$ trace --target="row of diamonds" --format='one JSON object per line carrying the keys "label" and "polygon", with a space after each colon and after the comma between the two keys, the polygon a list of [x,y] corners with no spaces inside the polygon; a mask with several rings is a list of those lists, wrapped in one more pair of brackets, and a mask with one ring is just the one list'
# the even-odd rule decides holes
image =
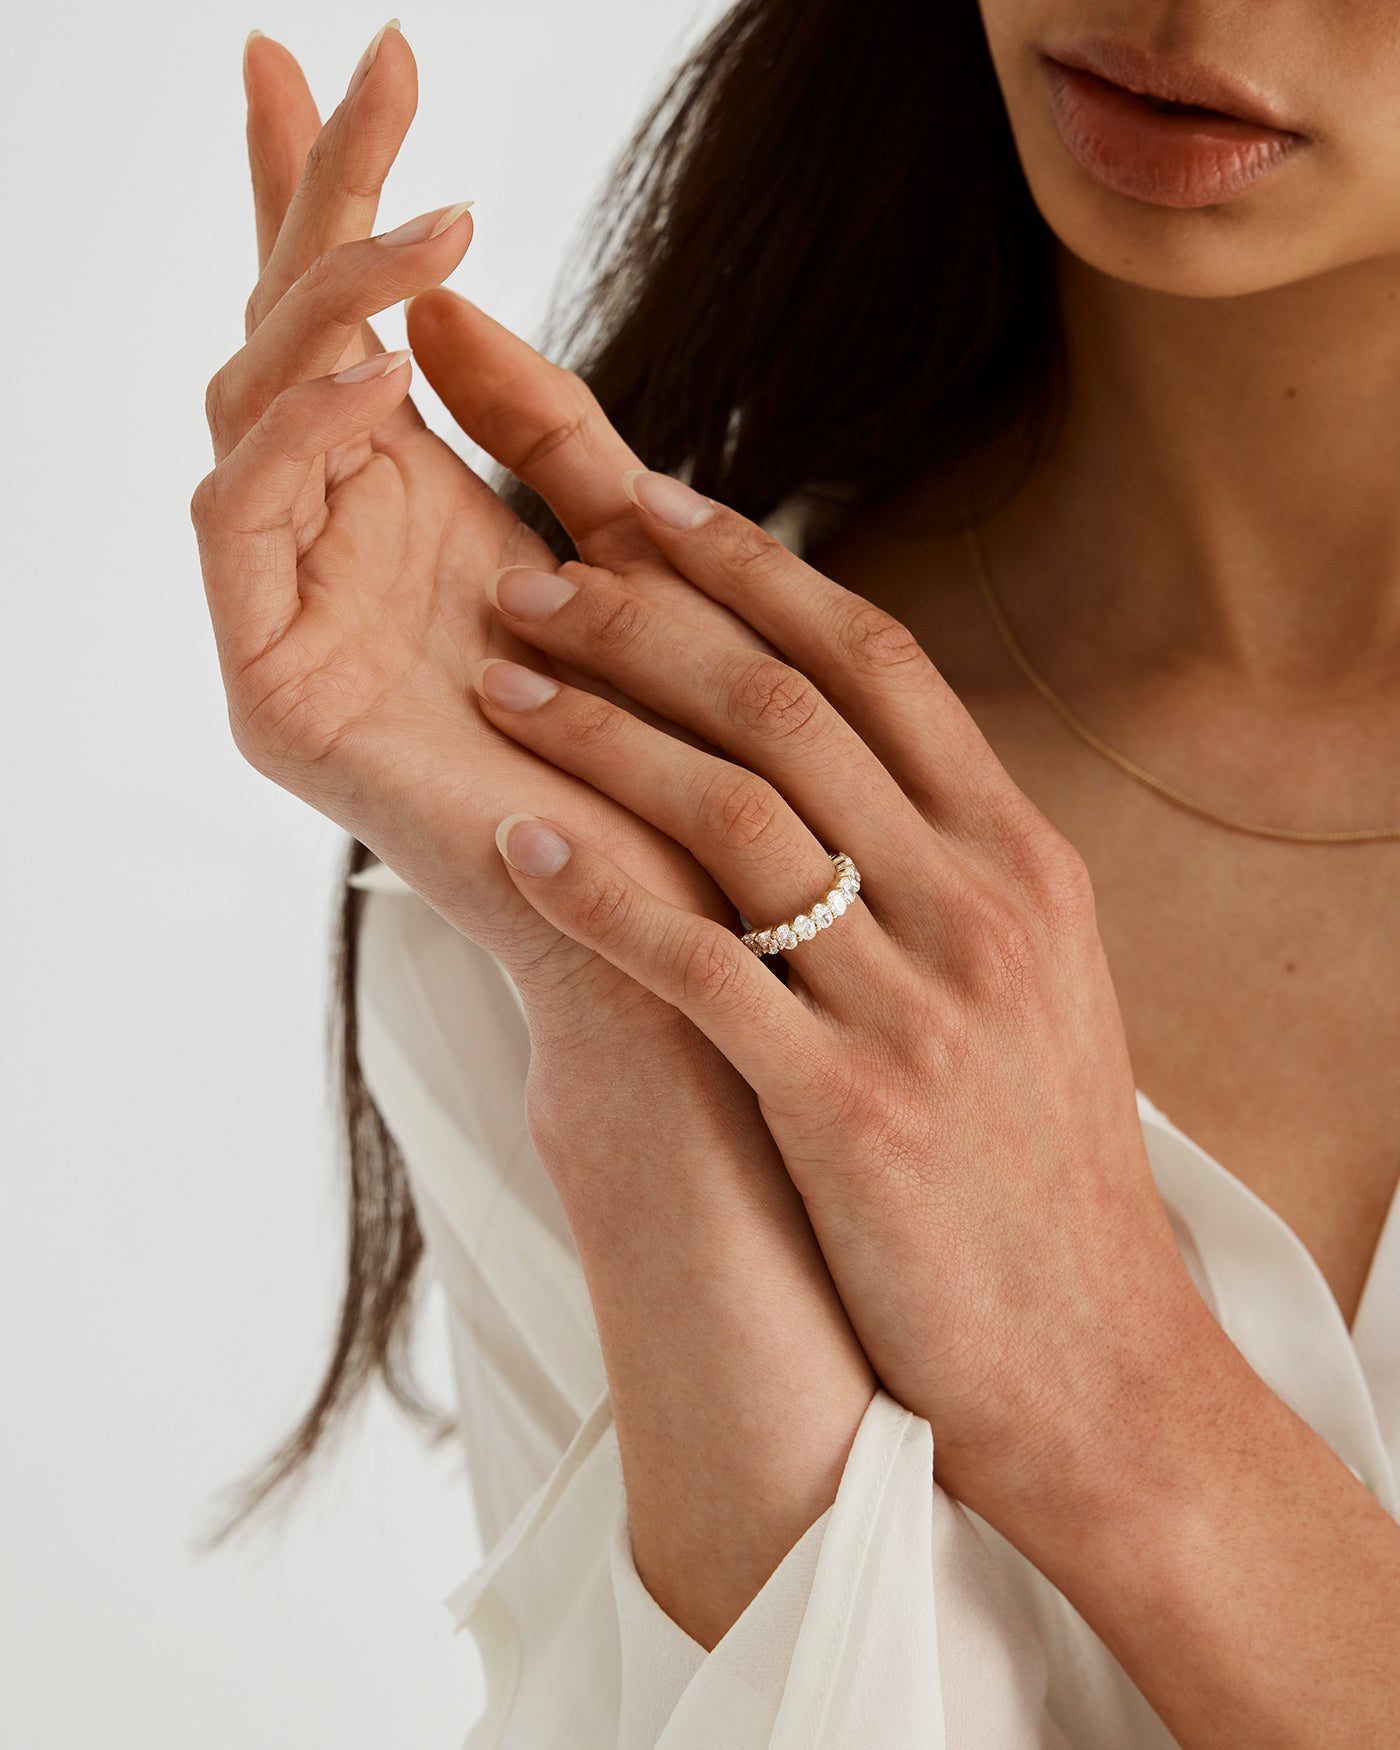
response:
{"label": "row of diamonds", "polygon": [[829,926],[849,908],[860,888],[859,873],[850,857],[842,853],[830,853],[838,878],[837,884],[807,912],[772,928],[749,933],[741,939],[756,954],[762,956],[793,948]]}

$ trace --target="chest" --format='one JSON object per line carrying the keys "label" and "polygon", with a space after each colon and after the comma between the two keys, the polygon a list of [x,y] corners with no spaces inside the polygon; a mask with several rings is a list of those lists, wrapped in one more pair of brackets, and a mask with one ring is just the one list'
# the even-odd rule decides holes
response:
{"label": "chest", "polygon": [[1284,1219],[1318,1263],[1350,1328],[1400,1173],[1400,846],[1295,846],[1248,837],[1197,818],[1155,796],[1067,735],[1031,725],[1029,710],[989,711],[984,731],[1018,781],[1082,854],[1093,878],[1098,920],[1120,1005],[1137,1084],[1173,1121]]}
{"label": "chest", "polygon": [[[1317,1262],[1350,1328],[1400,1175],[1400,843],[1322,847],[1253,838],[1199,818],[1152,793],[1072,735],[1010,665],[954,544],[909,548],[859,526],[813,558],[817,566],[906,621],[961,700],[1014,780],[1081,853],[1093,878],[1098,920],[1120,1005],[1137,1086],[1185,1132],[1282,1217]],[[1354,748],[1339,749],[1339,783],[1359,770]],[[1371,773],[1366,799],[1396,790]],[[1207,770],[1217,751],[1206,742],[1199,762]]]}

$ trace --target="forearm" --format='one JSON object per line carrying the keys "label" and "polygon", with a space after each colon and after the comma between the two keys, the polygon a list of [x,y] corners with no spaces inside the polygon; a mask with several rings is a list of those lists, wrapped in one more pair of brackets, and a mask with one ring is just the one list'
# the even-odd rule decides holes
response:
{"label": "forearm", "polygon": [[737,1619],[796,1541],[831,1503],[854,1435],[876,1386],[876,1378],[849,1326],[799,1199],[744,1084],[697,1034],[648,1046],[648,1078],[612,1075],[605,1109],[567,1138],[542,1139],[541,1151],[563,1197],[592,1300],[614,1408],[635,1565],[644,1584],[666,1613],[708,1651]]}
{"label": "forearm", "polygon": [[1216,1327],[1187,1336],[1157,1385],[1126,1410],[1096,1455],[1086,1452],[1080,1472],[1069,1466],[1058,1501],[1008,1516],[1005,1532],[1063,1592],[1110,1648],[1186,1750],[1235,1750],[1243,1744],[1302,1750],[1325,1744],[1356,1750],[1393,1746],[1400,1721],[1400,1527],[1334,1452],[1269,1389]]}

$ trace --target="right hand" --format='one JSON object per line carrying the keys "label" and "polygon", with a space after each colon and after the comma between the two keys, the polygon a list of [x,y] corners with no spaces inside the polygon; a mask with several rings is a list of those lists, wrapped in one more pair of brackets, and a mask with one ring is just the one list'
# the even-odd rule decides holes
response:
{"label": "right hand", "polygon": [[[382,185],[416,109],[416,63],[400,31],[389,28],[324,128],[296,59],[268,37],[252,40],[245,61],[261,274],[247,307],[247,343],[214,375],[206,399],[217,465],[197,486],[191,505],[235,743],[253,766],[364,841],[457,928],[495,953],[522,988],[574,984],[585,960],[609,986],[629,984],[529,911],[505,874],[492,833],[509,812],[567,813],[601,838],[647,885],[717,919],[733,910],[692,858],[613,802],[513,745],[480,714],[468,675],[487,652],[541,664],[500,628],[484,596],[485,580],[506,564],[556,565],[552,552],[424,422],[407,397],[411,366],[345,384],[331,374],[380,351],[367,318],[391,304],[437,286],[460,263],[473,233],[465,214],[435,239],[395,244],[370,236]],[[587,562],[658,575],[658,553],[638,527],[620,476],[641,465],[578,376],[551,363],[475,307],[443,289],[419,301],[409,319],[441,372],[436,385],[465,430],[550,504]],[[674,575],[651,583],[696,620],[724,612]],[[633,1009],[653,1001],[630,986]]]}

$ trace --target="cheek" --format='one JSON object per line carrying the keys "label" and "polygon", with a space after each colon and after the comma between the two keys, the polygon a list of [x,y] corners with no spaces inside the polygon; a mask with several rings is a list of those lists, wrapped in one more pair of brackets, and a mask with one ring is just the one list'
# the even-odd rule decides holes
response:
{"label": "cheek", "polygon": [[[1053,0],[1031,7],[1004,0],[982,0],[983,19],[1018,156],[1036,205],[1052,232],[1072,255],[1114,279],[1179,296],[1231,297],[1294,283],[1351,263],[1400,253],[1400,8],[1385,42],[1374,42],[1364,78],[1349,76],[1334,65],[1311,107],[1303,100],[1314,136],[1269,175],[1240,194],[1207,206],[1177,209],[1123,195],[1101,185],[1070,155],[1057,124],[1038,43],[1098,24],[1076,0]],[[1345,66],[1357,65],[1355,29],[1348,30]],[[1302,71],[1285,81],[1290,89],[1307,91],[1309,78]]]}

